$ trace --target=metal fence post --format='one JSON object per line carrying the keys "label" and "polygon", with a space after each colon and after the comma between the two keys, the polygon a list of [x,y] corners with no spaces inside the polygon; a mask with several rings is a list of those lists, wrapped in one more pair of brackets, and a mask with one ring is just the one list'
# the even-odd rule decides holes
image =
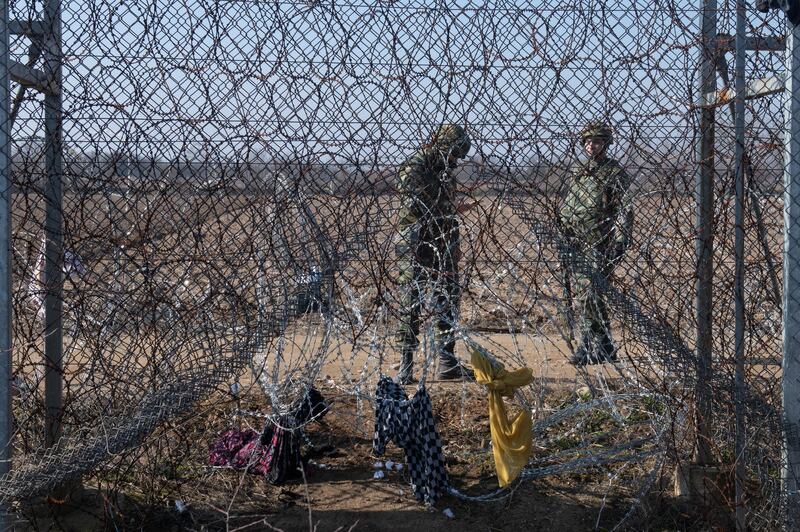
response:
{"label": "metal fence post", "polygon": [[46,216],[45,227],[46,247],[45,284],[46,288],[45,307],[45,357],[46,361],[45,382],[45,445],[52,445],[60,436],[61,428],[63,376],[63,342],[62,333],[63,285],[62,272],[63,254],[62,187],[63,169],[62,152],[62,106],[61,81],[60,0],[48,0],[45,16],[46,39],[44,69],[53,89],[45,95],[45,143],[46,165]]}
{"label": "metal fence post", "polygon": [[[9,108],[10,104],[10,89],[8,69],[9,53],[8,2],[3,0],[0,9],[0,95],[0,321],[0,477],[10,472],[12,422],[11,399],[11,349],[12,345],[11,324],[12,301],[11,294],[11,201]],[[0,530],[11,529],[11,521],[7,506],[0,506]]]}
{"label": "metal fence post", "polygon": [[798,431],[800,424],[800,96],[794,92],[796,88],[800,89],[800,26],[793,27],[789,25],[787,46],[786,113],[784,172],[784,264],[782,393],[784,418],[783,481],[783,491],[786,497],[788,530],[797,530],[800,525],[800,498],[798,494],[798,475],[800,471],[800,435]]}
{"label": "metal fence post", "polygon": [[716,90],[716,56],[717,0],[701,0],[702,20],[702,30],[699,99],[703,105],[700,111],[698,157],[696,229],[697,233],[696,246],[697,270],[696,297],[696,318],[697,382],[695,392],[695,462],[704,465],[711,464],[714,459],[710,448],[708,423],[711,418],[711,391],[709,387],[712,365],[712,302],[713,260],[714,144],[715,109],[707,103]]}
{"label": "metal fence post", "polygon": [[735,155],[736,159],[735,192],[734,252],[735,258],[734,300],[735,326],[735,386],[733,399],[735,407],[735,518],[737,531],[746,531],[746,513],[744,503],[745,460],[744,377],[744,328],[745,324],[744,279],[744,214],[745,142],[745,110],[746,8],[744,0],[736,0],[735,76]]}

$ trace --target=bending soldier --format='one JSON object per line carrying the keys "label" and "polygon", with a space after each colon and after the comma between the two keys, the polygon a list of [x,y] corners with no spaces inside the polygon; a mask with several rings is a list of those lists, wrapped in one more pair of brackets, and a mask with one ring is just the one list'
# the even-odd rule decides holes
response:
{"label": "bending soldier", "polygon": [[612,362],[617,359],[616,348],[612,339],[606,302],[591,282],[591,274],[596,273],[608,277],[630,243],[633,225],[633,211],[625,207],[630,178],[617,161],[607,156],[608,147],[614,140],[609,126],[601,122],[591,122],[581,131],[581,138],[588,160],[577,164],[573,170],[571,182],[565,202],[560,212],[560,224],[570,252],[571,261],[566,265],[579,313],[581,340],[570,362],[579,366],[597,363]]}
{"label": "bending soldier", "polygon": [[401,198],[396,246],[401,292],[400,325],[395,339],[401,356],[398,379],[403,385],[413,382],[413,355],[417,347],[423,303],[429,296],[434,306],[432,310],[436,320],[436,345],[439,356],[439,377],[445,379],[473,379],[472,371],[459,363],[454,354],[455,338],[453,331],[460,300],[459,271],[460,247],[458,214],[475,205],[456,206],[456,184],[452,171],[469,152],[471,145],[470,138],[461,126],[448,124],[437,129],[429,143],[410,157],[401,167],[398,174],[398,186]]}

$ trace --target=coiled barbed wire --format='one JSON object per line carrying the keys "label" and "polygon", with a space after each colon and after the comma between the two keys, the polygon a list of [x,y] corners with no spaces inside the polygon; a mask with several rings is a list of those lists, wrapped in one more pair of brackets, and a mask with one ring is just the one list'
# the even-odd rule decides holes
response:
{"label": "coiled barbed wire", "polygon": [[[601,396],[660,397],[665,405],[647,414],[651,447],[632,449],[621,458],[646,462],[655,454],[686,458],[690,451],[671,431],[690,431],[681,409],[694,400],[693,305],[696,276],[693,186],[699,18],[697,7],[683,2],[547,2],[534,6],[506,2],[427,5],[413,2],[129,2],[121,5],[82,0],[62,6],[64,247],[78,263],[64,278],[64,436],[56,447],[45,449],[39,436],[44,414],[41,387],[44,373],[42,296],[49,288],[41,272],[46,173],[42,96],[14,86],[16,112],[11,136],[14,309],[15,455],[12,473],[0,482],[2,500],[30,497],[85,471],[142,440],[153,428],[250,371],[264,393],[265,409],[284,414],[303,389],[329,372],[339,392],[367,402],[379,374],[392,372],[399,301],[394,247],[398,199],[395,169],[444,122],[465,124],[476,149],[455,171],[460,197],[478,201],[478,207],[461,217],[461,303],[455,328],[482,345],[507,366],[536,365],[539,378],[516,399],[547,425],[572,407],[546,413],[547,378],[585,379]],[[606,287],[623,361],[607,373],[563,371],[574,346],[576,325],[564,290],[558,234],[540,229],[554,225],[573,164],[583,157],[576,134],[587,120],[608,120],[617,136],[612,151],[633,176],[633,207],[637,214],[633,243]],[[776,474],[781,459],[773,443],[780,437],[780,299],[770,279],[781,279],[781,95],[773,94],[747,101],[751,205],[747,218],[747,375],[748,465],[761,494],[748,499],[753,524],[767,529],[781,512]],[[733,447],[732,248],[731,170],[733,163],[733,120],[718,108],[715,303],[714,441],[722,461]],[[574,470],[619,458],[613,448],[585,453],[579,438],[575,450],[532,465],[525,478]],[[784,65],[773,53],[750,53],[746,66],[750,80],[781,74]],[[37,66],[52,52],[34,49],[28,37],[12,36],[11,59]],[[431,326],[424,326],[418,355],[426,377],[437,361]],[[776,19],[750,13],[751,34],[765,37],[782,33]],[[36,20],[43,16],[39,2],[12,2],[11,19]],[[730,25],[730,5],[720,5],[720,33]],[[435,303],[424,303],[423,323],[436,314]],[[639,423],[618,429],[635,441]],[[570,435],[576,428],[553,423],[552,429]],[[351,421],[360,430],[365,414]]]}

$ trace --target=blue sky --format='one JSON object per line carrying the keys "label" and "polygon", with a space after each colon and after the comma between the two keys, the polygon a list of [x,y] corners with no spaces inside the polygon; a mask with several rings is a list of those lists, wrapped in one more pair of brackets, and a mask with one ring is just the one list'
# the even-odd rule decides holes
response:
{"label": "blue sky", "polygon": [[[697,3],[626,1],[543,2],[443,3],[431,8],[420,2],[370,2],[140,1],[72,2],[64,3],[65,138],[76,150],[90,152],[119,149],[160,158],[176,157],[202,158],[215,154],[232,157],[294,153],[309,159],[337,158],[354,161],[398,161],[427,135],[431,127],[446,120],[467,123],[485,156],[513,165],[543,157],[556,160],[570,157],[575,130],[586,120],[603,115],[617,127],[623,150],[642,145],[674,145],[679,152],[691,153],[691,114],[687,108],[695,87]],[[29,103],[18,121],[19,137],[36,136],[37,107]],[[751,14],[752,32],[774,34],[774,19]],[[761,70],[781,68],[780,62],[760,57]],[[721,31],[730,28],[730,15],[721,16]]]}

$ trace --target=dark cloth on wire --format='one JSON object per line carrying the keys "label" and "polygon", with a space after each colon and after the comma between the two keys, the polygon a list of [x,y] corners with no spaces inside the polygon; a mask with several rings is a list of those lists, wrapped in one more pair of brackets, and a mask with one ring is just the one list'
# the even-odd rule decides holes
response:
{"label": "dark cloth on wire", "polygon": [[321,418],[327,411],[328,406],[323,397],[316,389],[310,388],[304,396],[293,414],[280,416],[276,422],[268,421],[260,434],[253,429],[226,429],[211,446],[209,453],[209,464],[215,466],[227,466],[264,476],[267,481],[274,485],[280,485],[291,479],[299,477],[301,469],[305,467],[305,462],[300,453],[300,442],[303,426],[312,420]]}
{"label": "dark cloth on wire", "polygon": [[373,450],[377,456],[383,455],[387,443],[392,440],[405,451],[408,469],[414,494],[417,500],[433,506],[443,494],[447,492],[449,487],[440,438],[438,434],[432,412],[431,400],[425,388],[421,387],[410,401],[401,386],[385,376],[379,380],[376,393],[375,432],[373,443]]}
{"label": "dark cloth on wire", "polygon": [[257,449],[260,445],[260,435],[257,431],[250,429],[235,429],[231,428],[224,431],[211,446],[209,453],[209,464],[215,466],[229,466],[238,469],[246,469],[250,473],[266,475],[269,470],[269,463],[271,459],[266,449]]}

